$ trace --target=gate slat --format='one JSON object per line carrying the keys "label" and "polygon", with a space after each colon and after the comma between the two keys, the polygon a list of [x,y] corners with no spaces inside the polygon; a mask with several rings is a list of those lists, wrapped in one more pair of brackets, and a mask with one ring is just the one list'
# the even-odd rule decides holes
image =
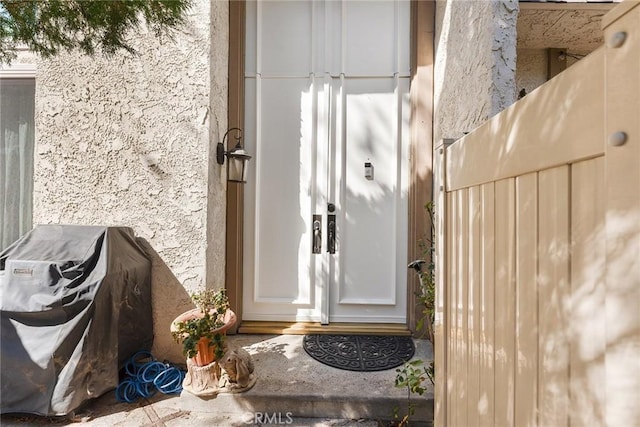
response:
{"label": "gate slat", "polygon": [[469,187],[469,202],[468,211],[469,229],[468,234],[469,238],[468,261],[469,268],[468,275],[468,344],[469,342],[467,385],[468,392],[467,407],[468,424],[473,424],[479,415],[478,405],[479,397],[479,373],[480,319],[481,259],[481,239],[480,216],[481,212],[480,195],[480,187]]}
{"label": "gate slat", "polygon": [[604,214],[604,157],[572,164],[571,190],[571,315],[570,319],[571,343],[570,365],[571,427],[604,425],[605,391],[604,358],[606,347],[605,321],[597,314],[605,304],[605,288],[604,283],[605,261]]}
{"label": "gate slat", "polygon": [[538,205],[537,172],[517,177],[516,184],[516,225],[517,229],[516,256],[516,326],[515,337],[516,341],[515,372],[515,426],[532,427],[537,426],[537,405],[538,333],[538,305],[537,264]]}
{"label": "gate slat", "polygon": [[569,165],[539,172],[539,241],[538,254],[539,272],[538,276],[539,296],[539,311],[538,315],[540,331],[539,340],[539,398],[540,416],[539,423],[543,426],[568,426],[568,399],[569,361],[568,316],[567,307],[570,295],[569,270]]}
{"label": "gate slat", "polygon": [[495,187],[494,183],[489,183],[481,186],[481,260],[480,329],[480,386],[478,408],[480,415],[478,421],[479,426],[494,427],[495,404],[494,381],[494,300],[495,232],[495,207],[494,203]]}
{"label": "gate slat", "polygon": [[495,196],[495,296],[495,376],[501,380],[495,382],[495,426],[514,426],[514,409],[515,383],[514,366],[515,282],[515,179],[496,181]]}

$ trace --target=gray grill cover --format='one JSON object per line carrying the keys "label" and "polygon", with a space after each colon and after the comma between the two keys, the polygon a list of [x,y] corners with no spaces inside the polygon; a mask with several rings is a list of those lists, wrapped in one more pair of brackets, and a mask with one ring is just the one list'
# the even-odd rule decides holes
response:
{"label": "gray grill cover", "polygon": [[131,228],[115,227],[46,225],[37,227],[0,254],[1,368],[1,413],[19,412],[46,415],[66,415],[90,398],[95,398],[117,386],[119,369],[130,355],[141,349],[149,350],[153,339],[151,303],[151,263],[137,242]]}

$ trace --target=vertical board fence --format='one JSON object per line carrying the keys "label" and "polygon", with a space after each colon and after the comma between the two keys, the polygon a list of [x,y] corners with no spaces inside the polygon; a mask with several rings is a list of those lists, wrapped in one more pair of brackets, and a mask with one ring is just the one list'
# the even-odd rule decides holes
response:
{"label": "vertical board fence", "polygon": [[436,314],[436,426],[640,426],[640,2],[625,1],[604,18],[605,45],[457,142],[443,141],[436,149],[436,257],[437,279]]}

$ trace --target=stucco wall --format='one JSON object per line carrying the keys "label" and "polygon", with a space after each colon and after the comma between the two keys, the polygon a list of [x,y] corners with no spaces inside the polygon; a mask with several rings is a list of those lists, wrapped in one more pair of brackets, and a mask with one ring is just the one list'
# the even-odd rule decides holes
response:
{"label": "stucco wall", "polygon": [[517,53],[516,86],[518,92],[523,89],[528,93],[547,81],[547,49],[519,49]]}
{"label": "stucco wall", "polygon": [[520,9],[517,24],[517,56],[516,85],[518,92],[524,88],[528,94],[547,80],[547,48],[562,49],[566,51],[566,66],[570,67],[583,57],[604,44],[601,26],[602,18],[615,4],[600,3],[593,5],[582,4],[570,5],[562,5],[555,3],[522,3]]}
{"label": "stucco wall", "polygon": [[209,53],[210,57],[210,108],[211,116],[209,120],[210,124],[209,166],[209,177],[207,216],[207,232],[206,267],[205,276],[208,287],[225,287],[226,221],[226,169],[217,164],[215,160],[216,143],[221,140],[227,128],[227,118],[229,34],[229,11],[228,2],[224,1],[213,0],[211,3],[210,26],[211,49]]}
{"label": "stucco wall", "polygon": [[[176,33],[174,41],[157,39],[145,31],[131,36],[138,55],[121,54],[108,58],[67,54],[38,63],[36,99],[36,142],[34,196],[34,223],[58,223],[124,225],[132,227],[148,247],[154,258],[154,321],[157,357],[182,360],[168,333],[169,322],[190,305],[189,292],[202,288],[208,283],[217,287],[224,283],[225,185],[223,171],[210,156],[219,132],[226,128],[227,83],[228,2],[197,0],[189,13],[189,22]],[[207,242],[208,229],[216,229],[214,242]],[[206,256],[208,243],[211,257]],[[207,261],[216,265],[207,268]]]}
{"label": "stucco wall", "polygon": [[[516,85],[518,92],[524,88],[527,94],[534,90],[547,81],[547,72],[548,54],[546,49],[518,49],[517,57],[516,80]],[[583,57],[589,54],[589,51],[575,51],[571,49],[567,49],[566,67],[568,68],[575,64]]]}
{"label": "stucco wall", "polygon": [[31,51],[25,48],[21,48],[16,51],[16,56],[11,62],[11,64],[0,64],[0,70],[4,69],[21,68],[22,65],[27,64],[34,64],[37,62],[37,58],[35,54]]}
{"label": "stucco wall", "polygon": [[443,138],[459,138],[514,102],[516,97],[515,86],[516,51],[516,24],[518,13],[518,0],[477,1],[459,0],[447,0],[436,2],[436,25],[434,85],[435,114],[434,119],[434,136],[436,141]]}

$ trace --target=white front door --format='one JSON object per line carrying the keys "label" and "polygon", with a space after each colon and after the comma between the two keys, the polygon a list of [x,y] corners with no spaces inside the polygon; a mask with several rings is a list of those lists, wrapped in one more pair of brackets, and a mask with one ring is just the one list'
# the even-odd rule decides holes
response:
{"label": "white front door", "polygon": [[407,233],[409,85],[410,1],[330,1],[269,1],[247,2],[247,19],[245,81],[245,142],[247,151],[254,153],[245,190],[243,319],[248,320],[405,323],[407,307]]}

